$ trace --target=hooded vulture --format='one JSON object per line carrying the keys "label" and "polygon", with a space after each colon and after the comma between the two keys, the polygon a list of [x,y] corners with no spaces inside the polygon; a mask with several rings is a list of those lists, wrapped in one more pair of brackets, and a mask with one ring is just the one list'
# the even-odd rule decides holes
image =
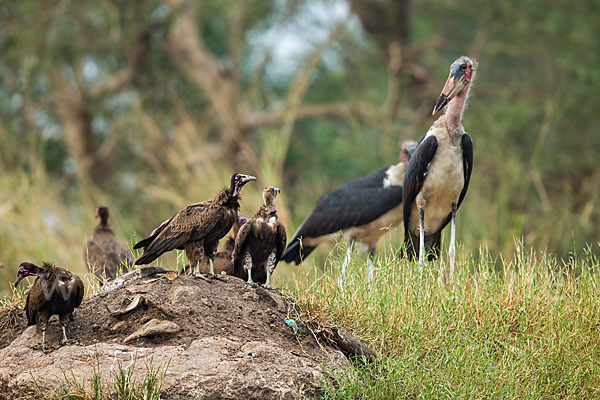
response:
{"label": "hooded vulture", "polygon": [[282,223],[278,221],[274,198],[281,192],[278,188],[268,187],[263,190],[264,205],[259,209],[252,219],[248,220],[240,229],[235,241],[235,245],[232,257],[236,276],[243,278],[247,276],[247,283],[265,283],[265,287],[270,287],[270,277],[281,257],[285,248],[286,240],[286,231]]}
{"label": "hooded vulture", "polygon": [[321,243],[336,241],[342,238],[349,243],[342,269],[342,276],[344,276],[354,242],[359,242],[369,247],[369,279],[372,279],[374,254],[377,242],[389,229],[402,223],[402,185],[406,166],[416,146],[415,141],[407,141],[402,144],[401,162],[378,170],[360,178],[342,185],[321,197],[313,210],[304,220],[288,244],[285,252],[282,257],[283,261],[299,264],[305,258]]}
{"label": "hooded vulture", "polygon": [[185,250],[191,267],[196,269],[196,276],[200,278],[200,263],[205,255],[209,258],[209,272],[214,275],[213,258],[219,240],[227,234],[236,220],[239,209],[239,195],[242,188],[248,181],[257,180],[252,176],[236,173],[231,176],[230,187],[221,189],[215,197],[206,201],[190,205],[185,208],[153,230],[150,236],[134,245],[134,249],[143,248],[144,252],[141,257],[136,260],[135,265],[141,265],[148,264],[166,252],[176,249]]}
{"label": "hooded vulture", "polygon": [[475,75],[475,65],[469,58],[462,56],[451,64],[449,77],[433,110],[433,115],[449,103],[446,113],[436,120],[418,146],[408,165],[403,193],[405,238],[408,257],[412,259],[418,254],[418,261],[421,266],[427,253],[429,261],[439,255],[441,232],[448,223],[452,222],[449,254],[451,270],[453,274],[455,247],[455,215],[466,194],[471,176],[473,161],[473,149],[471,137],[465,132],[461,122],[470,87]]}
{"label": "hooded vulture", "polygon": [[96,216],[99,220],[99,224],[95,229],[93,234],[84,247],[84,260],[89,271],[94,273],[101,285],[107,281],[115,278],[119,272],[126,272],[130,270],[134,262],[133,254],[127,244],[116,239],[115,235],[108,223],[109,211],[107,207],[98,207],[96,210]]}
{"label": "hooded vulture", "polygon": [[41,267],[32,263],[24,262],[18,267],[17,278],[14,284],[15,288],[21,280],[28,276],[37,276],[27,295],[25,310],[28,320],[28,326],[35,325],[42,330],[42,347],[45,348],[45,337],[49,318],[54,314],[58,315],[63,335],[62,344],[67,343],[66,329],[69,323],[73,319],[72,312],[80,305],[84,295],[84,285],[79,277],[63,268],[55,266],[50,263],[43,263]]}

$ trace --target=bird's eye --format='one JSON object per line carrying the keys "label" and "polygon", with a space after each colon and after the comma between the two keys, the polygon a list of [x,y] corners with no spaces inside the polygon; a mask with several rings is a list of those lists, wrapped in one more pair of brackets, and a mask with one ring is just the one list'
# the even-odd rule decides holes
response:
{"label": "bird's eye", "polygon": [[467,65],[465,64],[464,63],[461,67],[462,70],[466,70],[467,69]]}

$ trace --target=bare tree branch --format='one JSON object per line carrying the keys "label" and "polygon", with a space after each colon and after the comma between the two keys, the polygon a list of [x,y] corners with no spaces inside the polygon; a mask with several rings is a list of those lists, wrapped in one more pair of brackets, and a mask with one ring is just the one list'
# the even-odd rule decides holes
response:
{"label": "bare tree branch", "polygon": [[292,113],[295,120],[312,119],[326,117],[346,117],[353,116],[365,121],[373,120],[376,111],[369,103],[357,103],[353,104],[341,103],[325,103],[327,104],[302,105],[293,109],[288,108],[265,112],[254,112],[247,116],[244,121],[244,125],[249,129],[264,126],[277,126],[282,125],[285,121],[287,116]]}

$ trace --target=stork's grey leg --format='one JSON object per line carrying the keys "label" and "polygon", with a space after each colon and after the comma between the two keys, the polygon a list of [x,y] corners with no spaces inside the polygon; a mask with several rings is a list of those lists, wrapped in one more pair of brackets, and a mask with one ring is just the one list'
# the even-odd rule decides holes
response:
{"label": "stork's grey leg", "polygon": [[276,263],[276,256],[275,252],[274,252],[269,255],[269,256],[266,262],[266,282],[264,286],[267,288],[270,288],[270,276],[272,273],[275,267]]}
{"label": "stork's grey leg", "polygon": [[214,275],[213,261],[211,257],[209,257],[209,271],[210,275]]}
{"label": "stork's grey leg", "polygon": [[343,290],[343,280],[345,279],[347,267],[350,261],[354,245],[355,240],[356,239],[352,238],[349,243],[347,249],[345,257],[342,266],[341,275],[339,278],[338,283],[341,289]]}
{"label": "stork's grey leg", "polygon": [[248,278],[247,283],[251,284],[254,283],[252,279],[251,268],[252,270],[252,258],[251,256],[247,251],[244,255],[243,261],[244,269],[247,270],[248,276]]}
{"label": "stork's grey leg", "polygon": [[370,246],[369,250],[368,265],[368,280],[370,283],[373,279],[374,271],[374,262],[375,250],[375,246]]}
{"label": "stork's grey leg", "polygon": [[45,344],[46,329],[43,329],[42,332],[42,349],[44,350],[46,349]]}
{"label": "stork's grey leg", "polygon": [[452,206],[451,229],[450,245],[449,249],[450,269],[450,277],[452,282],[454,282],[454,260],[456,251],[455,249],[456,245],[455,240],[455,220],[457,208],[457,204],[453,202]]}
{"label": "stork's grey leg", "polygon": [[419,236],[419,258],[418,265],[421,266],[424,264],[425,247],[424,244],[424,207],[420,207],[419,210],[420,221]]}

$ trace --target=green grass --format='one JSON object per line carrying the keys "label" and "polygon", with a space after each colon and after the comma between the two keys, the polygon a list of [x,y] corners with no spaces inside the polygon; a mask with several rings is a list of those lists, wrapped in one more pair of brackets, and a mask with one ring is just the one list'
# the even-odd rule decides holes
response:
{"label": "green grass", "polygon": [[597,258],[590,254],[576,258],[565,264],[543,254],[528,252],[518,245],[514,260],[493,260],[482,250],[475,259],[461,258],[457,263],[453,285],[444,256],[441,264],[431,263],[421,272],[417,265],[387,255],[379,260],[374,281],[368,284],[364,255],[355,257],[342,292],[336,284],[338,259],[331,258],[324,274],[306,264],[298,273],[294,294],[310,319],[331,321],[350,328],[379,354],[379,361],[367,367],[358,366],[346,373],[332,375],[335,379],[324,382],[324,399],[581,399],[600,398],[600,299]]}
{"label": "green grass", "polygon": [[64,373],[64,386],[51,397],[52,400],[101,400],[108,399],[131,400],[159,400],[161,395],[163,381],[168,365],[156,368],[152,364],[146,365],[146,372],[141,376],[134,375],[135,363],[128,367],[124,367],[120,364],[116,370],[105,376],[99,368],[96,368],[94,374],[90,377],[86,379],[78,380],[73,373]]}

